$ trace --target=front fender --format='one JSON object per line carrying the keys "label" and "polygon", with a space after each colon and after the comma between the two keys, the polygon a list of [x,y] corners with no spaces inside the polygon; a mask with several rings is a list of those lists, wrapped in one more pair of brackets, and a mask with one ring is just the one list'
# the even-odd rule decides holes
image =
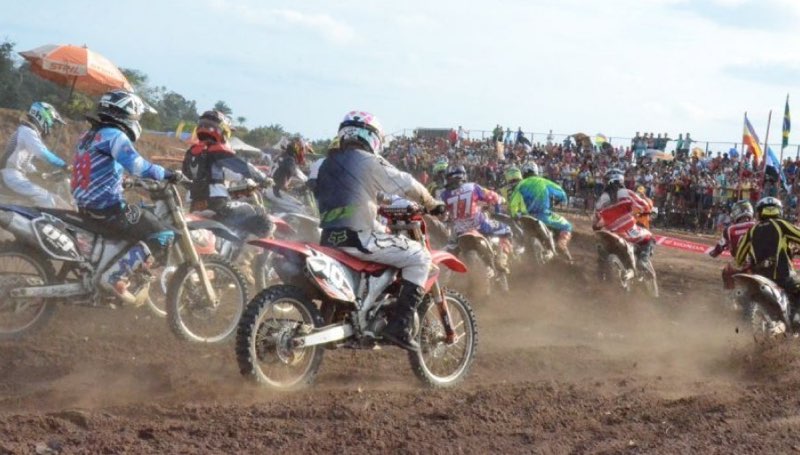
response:
{"label": "front fender", "polygon": [[463,273],[467,272],[467,268],[465,264],[452,254],[448,252],[444,251],[439,251],[435,250],[431,252],[432,263],[438,266],[441,264],[445,266],[451,270],[458,273]]}

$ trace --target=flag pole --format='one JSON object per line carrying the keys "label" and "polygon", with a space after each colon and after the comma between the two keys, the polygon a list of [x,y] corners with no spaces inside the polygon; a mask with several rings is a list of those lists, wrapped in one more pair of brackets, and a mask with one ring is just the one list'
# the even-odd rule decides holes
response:
{"label": "flag pole", "polygon": [[765,136],[764,146],[763,151],[763,158],[764,162],[762,168],[762,178],[760,190],[763,191],[765,185],[766,171],[768,155],[769,151],[768,150],[768,141],[771,122],[772,109],[769,112],[767,128]]}
{"label": "flag pole", "polygon": [[[747,157],[746,149],[746,145],[743,140],[741,156],[739,163],[739,172],[737,186],[735,196],[737,200],[742,200],[742,182],[745,165]],[[747,119],[747,111],[744,114],[745,124]]]}
{"label": "flag pole", "polygon": [[783,135],[785,134],[785,128],[786,116],[788,112],[786,112],[786,108],[788,108],[789,98],[789,94],[787,93],[784,115],[784,128],[782,131],[782,142],[780,158],[780,163],[783,167],[784,150],[788,144],[786,140],[787,139],[783,139]]}

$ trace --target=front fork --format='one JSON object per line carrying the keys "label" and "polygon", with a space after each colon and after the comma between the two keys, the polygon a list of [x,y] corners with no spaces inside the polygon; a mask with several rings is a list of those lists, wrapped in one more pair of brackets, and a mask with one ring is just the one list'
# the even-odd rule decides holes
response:
{"label": "front fork", "polygon": [[199,273],[208,301],[215,307],[219,304],[217,295],[212,285],[204,264],[196,250],[191,238],[190,232],[182,212],[182,207],[174,203],[174,200],[180,200],[173,186],[176,199],[170,201],[171,208],[173,213],[175,224],[181,234],[180,243],[183,256],[195,269]]}
{"label": "front fork", "polygon": [[432,288],[432,295],[445,330],[446,340],[445,340],[447,344],[453,344],[456,340],[455,332],[452,326],[452,323],[448,306],[445,298],[444,291],[437,281]]}

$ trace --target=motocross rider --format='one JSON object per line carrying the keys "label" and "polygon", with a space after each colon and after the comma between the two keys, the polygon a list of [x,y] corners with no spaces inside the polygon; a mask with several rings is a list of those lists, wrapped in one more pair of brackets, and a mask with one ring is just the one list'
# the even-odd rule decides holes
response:
{"label": "motocross rider", "polygon": [[512,166],[507,168],[504,174],[505,185],[500,189],[500,195],[510,204],[511,197],[515,189],[519,183],[523,178],[521,170],[516,166]]}
{"label": "motocross rider", "polygon": [[29,180],[27,175],[38,171],[33,164],[34,158],[46,161],[51,165],[58,168],[67,169],[67,163],[47,148],[42,139],[48,136],[51,130],[56,124],[65,124],[60,115],[52,105],[44,102],[33,102],[26,116],[8,142],[5,153],[0,162],[2,181],[10,191],[25,198],[31,199],[36,206],[52,208],[56,206],[55,198],[45,189]]}
{"label": "motocross rider", "polygon": [[140,156],[133,144],[141,135],[140,116],[146,112],[156,113],[154,109],[144,103],[136,94],[123,90],[113,90],[102,95],[97,106],[96,117],[86,117],[92,126],[79,140],[73,162],[72,193],[80,213],[110,233],[123,233],[124,238],[138,242],[115,258],[100,275],[99,287],[119,296],[125,303],[139,303],[136,298],[127,288],[127,278],[136,270],[149,264],[152,256],[161,259],[174,238],[174,232],[149,211],[143,210],[137,205],[129,205],[123,197],[122,184],[124,170],[138,177],[161,181],[165,180],[176,182],[182,179],[182,175],[149,162]]}
{"label": "motocross rider", "polygon": [[511,248],[508,239],[511,235],[511,228],[505,224],[490,218],[485,214],[479,202],[493,206],[495,211],[498,212],[504,201],[502,197],[496,192],[486,189],[475,183],[466,182],[467,174],[464,166],[460,165],[449,166],[447,173],[447,185],[445,191],[441,195],[442,200],[447,204],[447,209],[453,228],[452,234],[455,238],[476,228],[482,235],[500,237],[502,241],[495,265],[500,271],[506,274],[510,273],[507,258]]}
{"label": "motocross rider", "polygon": [[214,219],[224,224],[238,228],[259,237],[269,236],[272,226],[265,208],[244,202],[231,200],[225,182],[250,178],[263,186],[267,186],[271,183],[263,173],[237,156],[228,143],[231,133],[230,121],[222,112],[211,110],[203,113],[199,118],[196,133],[198,141],[189,148],[185,154],[182,168],[184,173],[193,181],[189,190],[189,198],[191,202],[191,211],[212,210],[215,214]]}
{"label": "motocross rider", "polygon": [[432,170],[433,172],[433,178],[431,183],[427,187],[430,194],[438,198],[446,186],[446,173],[448,166],[448,161],[445,159],[439,159],[434,165]]}
{"label": "motocross rider", "polygon": [[424,245],[406,237],[387,233],[377,221],[377,201],[379,193],[402,195],[420,202],[433,214],[443,214],[444,204],[432,197],[424,187],[409,174],[400,171],[380,156],[384,141],[384,131],[378,119],[371,114],[360,111],[350,111],[344,118],[339,127],[340,149],[331,151],[319,169],[316,185],[322,232],[320,241],[322,245],[338,248],[360,259],[389,265],[401,269],[402,277],[394,311],[381,336],[407,350],[418,351],[419,347],[412,332],[415,313],[425,294],[424,286],[431,264],[430,254]]}
{"label": "motocross rider", "polygon": [[[724,229],[722,236],[713,249],[708,253],[712,258],[716,258],[726,250],[730,251],[732,255],[736,255],[741,238],[757,223],[754,220],[754,209],[749,201],[742,200],[737,202],[732,206],[730,215],[732,223]],[[722,276],[724,288],[729,290],[734,288],[734,284],[732,276],[737,273],[744,271],[735,267],[732,263],[728,263],[722,271]]]}
{"label": "motocross rider", "polygon": [[539,175],[539,169],[537,163],[529,162],[522,165],[522,174],[524,178],[516,187],[509,202],[509,212],[511,216],[519,216],[527,214],[543,222],[547,227],[556,232],[556,249],[568,262],[572,262],[572,257],[568,245],[571,238],[572,226],[565,218],[551,210],[551,200],[567,203],[568,196],[561,186]]}
{"label": "motocross rider", "polygon": [[[605,177],[606,184],[602,194],[595,205],[595,212],[593,226],[595,230],[606,229],[620,236],[634,246],[638,261],[645,264],[649,264],[649,260],[653,250],[654,240],[649,230],[637,225],[634,215],[637,212],[643,212],[648,210],[648,203],[634,192],[624,187],[624,173],[617,169],[611,169],[606,172]],[[598,270],[602,272],[607,252],[598,244],[598,262],[600,266]]]}
{"label": "motocross rider", "polygon": [[290,183],[293,178],[305,183],[309,180],[299,167],[305,165],[305,154],[311,147],[300,137],[295,135],[286,146],[284,152],[278,159],[278,163],[272,174],[272,178],[275,183],[271,192],[267,191],[267,197],[271,203],[275,206],[277,211],[293,213],[307,213],[303,203],[288,193]]}
{"label": "motocross rider", "polygon": [[794,311],[797,307],[800,296],[800,280],[795,273],[789,252],[789,243],[800,244],[800,229],[788,221],[782,218],[783,212],[782,204],[779,199],[772,197],[765,197],[758,201],[756,207],[758,221],[739,241],[735,258],[735,266],[742,268],[750,268],[754,273],[765,277],[773,281],[784,289],[790,297]]}

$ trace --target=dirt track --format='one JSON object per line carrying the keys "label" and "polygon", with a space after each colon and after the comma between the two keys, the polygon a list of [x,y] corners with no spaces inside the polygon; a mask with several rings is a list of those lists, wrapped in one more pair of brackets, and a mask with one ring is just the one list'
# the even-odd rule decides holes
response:
{"label": "dirt track", "polygon": [[[141,310],[112,311],[61,308],[47,330],[23,342],[0,344],[0,453],[160,453],[327,452],[498,453],[675,452],[773,453],[800,450],[800,376],[796,342],[786,342],[760,353],[745,334],[735,332],[736,319],[721,306],[719,263],[693,254],[659,249],[655,261],[664,294],[660,304],[619,301],[613,294],[573,278],[543,277],[533,283],[519,284],[507,300],[476,304],[481,339],[478,356],[468,380],[455,390],[431,391],[419,388],[401,351],[393,349],[370,352],[328,352],[315,388],[305,392],[276,395],[245,383],[238,374],[231,344],[212,349],[178,343],[169,333],[164,322]],[[574,248],[584,273],[590,276],[595,267],[590,238],[578,234]]]}

